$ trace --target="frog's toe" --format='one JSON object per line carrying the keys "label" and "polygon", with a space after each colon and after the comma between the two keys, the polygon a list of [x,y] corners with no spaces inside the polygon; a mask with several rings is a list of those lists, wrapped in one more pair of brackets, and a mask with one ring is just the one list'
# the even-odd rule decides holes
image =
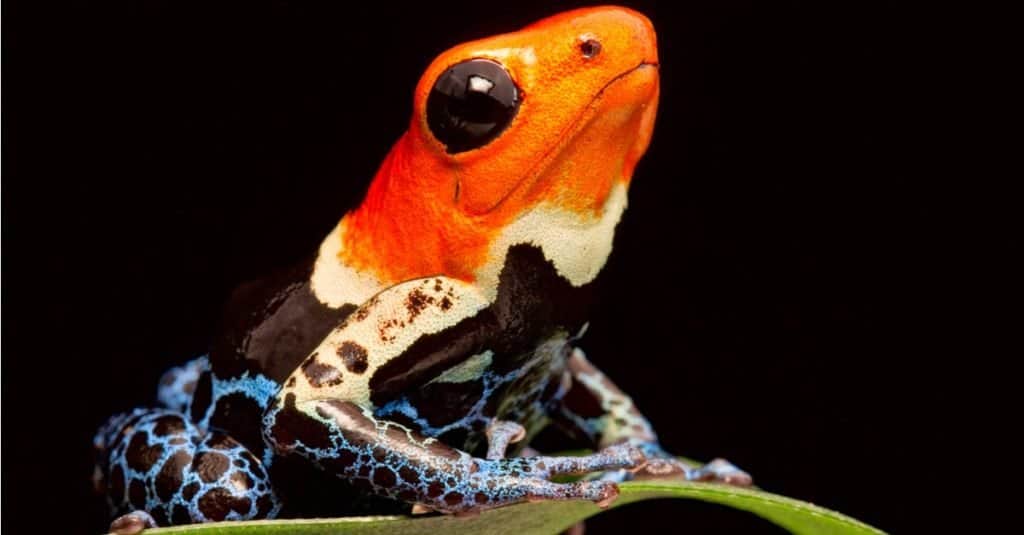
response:
{"label": "frog's toe", "polygon": [[750,487],[753,483],[752,477],[747,473],[734,465],[725,459],[718,458],[713,460],[699,469],[706,480],[742,487]]}
{"label": "frog's toe", "polygon": [[151,515],[145,511],[137,510],[121,516],[112,521],[109,529],[110,533],[118,535],[135,535],[147,528],[156,528],[157,524]]}
{"label": "frog's toe", "polygon": [[647,458],[639,448],[626,444],[618,444],[603,449],[595,453],[583,456],[569,457],[541,457],[533,458],[534,468],[540,473],[548,477],[555,475],[574,475],[613,470],[626,470],[630,471],[639,469],[647,463]]}
{"label": "frog's toe", "polygon": [[[631,477],[627,473],[625,479],[643,480],[650,479],[682,479],[688,481],[715,482],[741,487],[752,487],[753,481],[751,476],[731,463],[723,459],[716,459],[700,467],[696,467],[676,459],[667,457],[651,459],[641,470]],[[624,479],[613,479],[622,482]]]}
{"label": "frog's toe", "polygon": [[527,501],[568,500],[576,500],[581,499],[590,501],[602,508],[608,507],[619,496],[619,489],[616,483],[607,481],[582,481],[570,483],[555,483],[540,479],[532,479],[527,483],[526,493]]}

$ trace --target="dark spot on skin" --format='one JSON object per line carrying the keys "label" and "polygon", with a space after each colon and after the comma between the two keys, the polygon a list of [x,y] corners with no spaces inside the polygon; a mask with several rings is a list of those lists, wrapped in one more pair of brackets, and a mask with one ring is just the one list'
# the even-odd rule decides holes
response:
{"label": "dark spot on skin", "polygon": [[217,480],[228,470],[230,462],[227,456],[220,453],[209,451],[205,451],[196,455],[192,468],[199,476],[203,481],[209,483]]}
{"label": "dark spot on skin", "polygon": [[479,504],[483,504],[488,502],[489,500],[488,496],[484,493],[482,492],[477,492],[474,497],[475,502]]}
{"label": "dark spot on skin", "polygon": [[286,385],[286,387],[291,388],[295,386],[296,382],[296,377],[292,376],[287,380]]}
{"label": "dark spot on skin", "polygon": [[196,382],[194,381],[190,381],[183,385],[182,390],[184,393],[189,394],[193,394],[196,387]]}
{"label": "dark spot on skin", "polygon": [[374,471],[373,480],[376,485],[386,488],[390,488],[394,486],[396,482],[396,474],[387,467],[379,466]]}
{"label": "dark spot on skin", "polygon": [[140,472],[146,472],[153,466],[163,453],[163,446],[159,444],[149,445],[147,439],[147,435],[141,432],[135,434],[130,441],[125,455],[125,459],[129,467]]}
{"label": "dark spot on skin", "polygon": [[618,426],[622,427],[627,425],[627,421],[625,419],[621,418],[615,418],[614,421]]}
{"label": "dark spot on skin", "polygon": [[444,500],[448,505],[453,506],[463,501],[463,494],[456,492],[451,492],[444,496]]}
{"label": "dark spot on skin", "polygon": [[151,515],[154,521],[158,526],[163,525],[167,525],[169,521],[168,517],[165,511],[165,507],[160,506],[155,508],[152,512]]}
{"label": "dark spot on skin", "polygon": [[347,449],[338,449],[335,456],[321,461],[322,465],[331,472],[340,474],[355,464],[358,458],[355,453]]}
{"label": "dark spot on skin", "polygon": [[402,479],[404,481],[409,484],[414,485],[418,484],[420,482],[420,478],[418,472],[406,465],[403,465],[399,470],[399,475]]}
{"label": "dark spot on skin", "polygon": [[435,498],[441,495],[444,491],[444,486],[437,482],[434,482],[429,485],[427,489],[427,496],[431,498]]}
{"label": "dark spot on skin", "polygon": [[311,385],[316,388],[335,386],[341,384],[343,379],[341,371],[333,366],[319,362],[315,354],[302,363],[301,369]]}
{"label": "dark spot on skin", "polygon": [[199,498],[198,505],[200,510],[207,519],[213,521],[221,521],[225,519],[229,512],[233,511],[241,515],[248,513],[251,506],[251,500],[245,497],[237,498],[231,495],[226,489],[220,488],[214,488],[209,491]]}
{"label": "dark spot on skin", "polygon": [[222,450],[229,450],[233,448],[237,445],[232,438],[227,435],[220,433],[216,433],[206,440],[205,445],[210,448]]}
{"label": "dark spot on skin", "polygon": [[284,446],[294,446],[298,441],[310,447],[324,449],[332,445],[327,427],[321,422],[303,413],[295,408],[295,395],[290,393],[285,396],[285,405],[276,415],[275,421],[270,431],[271,436],[277,444]]}
{"label": "dark spot on skin", "polygon": [[452,305],[452,302],[450,298],[446,296],[447,297],[443,297],[439,304],[440,308],[444,311],[446,311],[450,309]]}
{"label": "dark spot on skin", "polygon": [[413,321],[425,308],[434,302],[434,298],[424,293],[419,288],[415,288],[410,291],[405,301],[405,307],[409,314],[408,319],[409,321]]}
{"label": "dark spot on skin", "polygon": [[174,507],[171,517],[172,523],[176,525],[179,525],[191,523],[191,517],[189,513],[187,508],[177,503]]}
{"label": "dark spot on skin", "polygon": [[232,464],[235,466],[239,468],[243,468],[244,469],[247,465],[247,463],[241,459],[235,459]]}
{"label": "dark spot on skin", "polygon": [[363,464],[365,465],[361,465],[357,473],[360,477],[367,478],[370,476],[370,472],[371,468],[368,464]]}
{"label": "dark spot on skin", "polygon": [[361,374],[365,372],[367,368],[368,353],[365,348],[351,341],[345,341],[338,348],[337,353],[347,369],[352,373]]}
{"label": "dark spot on skin", "polygon": [[443,288],[442,283],[440,279],[435,279],[435,283],[434,290],[436,292],[441,292]]}
{"label": "dark spot on skin", "polygon": [[199,482],[192,482],[185,486],[182,490],[182,494],[183,498],[187,501],[191,501],[200,487]]}
{"label": "dark spot on skin", "polygon": [[154,484],[157,495],[164,503],[168,502],[179,489],[183,482],[183,470],[192,462],[192,456],[188,453],[184,451],[177,451],[165,461],[160,471],[155,478]]}
{"label": "dark spot on skin", "polygon": [[408,502],[414,502],[418,497],[418,493],[412,490],[404,490],[399,492],[397,496],[398,499]]}
{"label": "dark spot on skin", "polygon": [[372,452],[373,459],[379,463],[385,463],[387,458],[387,453],[385,449],[380,447],[378,447],[373,449],[373,454]]}
{"label": "dark spot on skin", "polygon": [[162,416],[155,421],[154,430],[153,432],[158,436],[167,436],[184,431],[185,425],[180,417],[167,415],[169,416]]}
{"label": "dark spot on skin", "polygon": [[129,486],[129,490],[128,494],[131,505],[136,509],[144,509],[146,505],[146,499],[147,497],[145,487],[142,481],[136,478],[132,478]]}

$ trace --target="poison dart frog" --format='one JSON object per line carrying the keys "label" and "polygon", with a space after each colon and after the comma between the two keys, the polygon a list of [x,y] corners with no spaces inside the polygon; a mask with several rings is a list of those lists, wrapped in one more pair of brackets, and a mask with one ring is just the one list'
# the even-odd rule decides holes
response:
{"label": "poison dart frog", "polygon": [[[614,230],[625,209],[632,172],[651,140],[659,93],[659,67],[654,28],[645,16],[622,7],[601,7],[571,11],[542,20],[516,32],[462,44],[439,55],[426,70],[415,89],[412,122],[385,158],[360,205],[345,215],[306,262],[237,290],[226,306],[222,331],[206,355],[167,372],[158,385],[159,408],[142,408],[111,418],[94,437],[99,460],[95,481],[117,515],[111,530],[130,534],[148,526],[292,516],[324,516],[355,512],[427,510],[444,513],[471,513],[526,501],[580,499],[607,506],[619,494],[616,483],[643,473],[749,486],[750,476],[723,460],[692,467],[663,451],[651,426],[629,398],[587,359],[581,347],[594,282],[611,253]],[[596,453],[580,456],[545,456],[526,448],[537,433],[550,423]],[[587,476],[569,484],[552,479],[567,473]]]}

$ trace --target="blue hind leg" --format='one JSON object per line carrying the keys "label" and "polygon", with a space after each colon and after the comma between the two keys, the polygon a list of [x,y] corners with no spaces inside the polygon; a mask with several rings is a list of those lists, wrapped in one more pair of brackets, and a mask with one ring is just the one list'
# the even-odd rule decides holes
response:
{"label": "blue hind leg", "polygon": [[[281,505],[272,488],[267,474],[259,459],[230,436],[217,432],[203,433],[179,412],[165,409],[137,409],[132,412],[112,417],[96,435],[94,445],[99,455],[99,488],[104,491],[114,514],[145,512],[160,526],[212,521],[272,518],[279,512]],[[132,527],[118,532],[133,533],[147,523],[144,515],[128,518]]]}

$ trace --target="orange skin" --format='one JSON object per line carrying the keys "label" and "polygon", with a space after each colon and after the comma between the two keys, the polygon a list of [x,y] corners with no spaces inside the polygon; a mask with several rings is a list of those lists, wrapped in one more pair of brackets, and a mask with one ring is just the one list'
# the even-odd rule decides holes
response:
{"label": "orange skin", "polygon": [[[426,70],[415,89],[412,122],[381,165],[362,204],[342,221],[340,261],[360,271],[369,272],[385,285],[437,273],[469,282],[487,261],[489,242],[511,221],[540,203],[568,211],[585,220],[598,218],[616,180],[628,184],[636,164],[649,144],[656,113],[659,89],[655,32],[649,20],[635,11],[617,7],[595,7],[567,12],[539,21],[519,31],[459,45],[439,55]],[[426,100],[437,77],[448,67],[471,58],[487,58],[502,64],[519,87],[521,103],[517,114],[499,137],[482,147],[452,155],[432,134],[426,122]],[[591,59],[584,56],[579,45],[588,38],[600,41],[601,51]]]}

